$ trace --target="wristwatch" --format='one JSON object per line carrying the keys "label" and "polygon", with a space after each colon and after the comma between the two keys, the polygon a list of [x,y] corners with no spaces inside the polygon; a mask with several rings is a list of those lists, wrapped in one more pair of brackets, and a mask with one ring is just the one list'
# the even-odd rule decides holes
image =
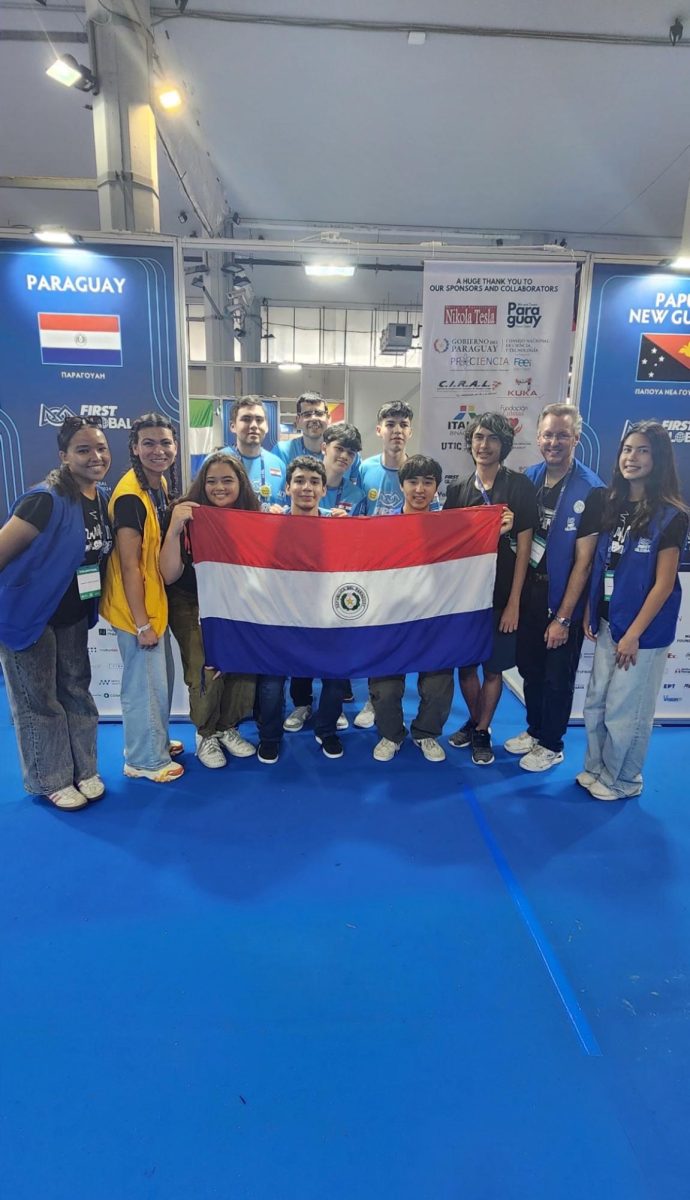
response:
{"label": "wristwatch", "polygon": [[562,616],[554,615],[553,620],[557,623],[565,628],[570,628],[571,624],[571,620]]}

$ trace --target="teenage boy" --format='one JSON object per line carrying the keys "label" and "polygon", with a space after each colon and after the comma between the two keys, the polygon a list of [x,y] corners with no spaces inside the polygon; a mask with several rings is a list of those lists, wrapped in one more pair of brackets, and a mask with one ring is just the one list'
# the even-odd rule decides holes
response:
{"label": "teenage boy", "polygon": [[[361,435],[355,426],[345,422],[340,422],[327,427],[322,439],[323,465],[326,472],[327,486],[326,494],[320,506],[322,511],[327,510],[354,516],[364,512],[364,492],[348,477],[361,447]],[[283,727],[287,732],[298,732],[311,717],[313,702],[312,680],[307,678],[292,678],[290,682],[290,695],[294,708],[285,719]],[[347,717],[342,713],[338,719],[337,729],[341,730],[348,727]],[[344,698],[352,698],[351,686],[347,680]]]}
{"label": "teenage boy", "polygon": [[[419,672],[417,682],[420,704],[410,730],[413,741],[428,761],[435,762],[443,761],[446,755],[438,740],[450,710],[453,696],[453,669]],[[405,675],[370,678],[369,685],[376,723],[380,738],[373,751],[373,756],[377,761],[390,762],[401,747],[407,732],[403,719],[402,701],[405,689]],[[403,495],[403,504],[399,514],[410,517],[430,511],[442,477],[442,468],[438,462],[426,456],[418,455],[408,458],[399,471],[399,481]]]}
{"label": "teenage boy", "polygon": [[413,410],[404,402],[396,401],[382,405],[377,414],[376,434],[382,441],[382,453],[363,460],[360,469],[360,481],[366,497],[366,515],[394,515],[401,511],[404,499],[398,473],[407,456],[406,447],[412,433]]}
{"label": "teenage boy", "polygon": [[506,468],[503,464],[513,446],[514,430],[505,417],[497,413],[486,413],[473,419],[466,429],[466,443],[476,467],[465,481],[449,486],[444,509],[450,509],[489,504],[505,504],[513,518],[511,532],[502,532],[498,545],[496,575],[493,599],[494,621],[494,640],[492,654],[482,665],[483,680],[480,684],[477,665],[464,667],[459,670],[460,687],[469,711],[469,720],[449,738],[451,747],[460,748],[471,746],[473,763],[487,766],[494,761],[490,732],[490,724],[502,692],[502,672],[516,665],[516,632],[518,625],[521,594],[529,562],[533,532],[538,520],[535,486],[524,475]]}
{"label": "teenage boy", "polygon": [[590,573],[596,538],[583,519],[586,499],[593,488],[604,486],[598,476],[574,457],[582,426],[581,416],[571,404],[548,404],[542,411],[537,422],[537,442],[543,461],[524,471],[537,490],[538,522],[534,535],[528,572],[522,595],[517,640],[517,666],[524,682],[527,730],[505,741],[505,750],[520,757],[519,766],[533,772],[543,772],[563,761],[563,740],[571,712],[577,670],[583,638],[582,618],[585,601],[585,586]]}
{"label": "teenage boy", "polygon": [[[274,763],[278,759],[283,732],[285,676],[260,676],[257,681],[257,694],[260,740],[257,757],[261,763]],[[298,456],[289,463],[287,469],[286,491],[290,502],[290,515],[294,517],[319,517],[319,507],[323,502],[327,488],[326,473],[322,463],[308,456]],[[341,758],[344,749],[336,732],[337,721],[341,713],[345,684],[344,680],[322,679],[320,702],[314,719],[315,737],[327,758]],[[299,538],[299,522],[295,522],[295,528],[290,529],[290,535]]]}
{"label": "teenage boy", "polygon": [[263,403],[259,396],[247,395],[236,400],[230,413],[230,428],[236,439],[236,446],[225,446],[222,452],[237,457],[242,461],[254,490],[258,497],[263,511],[270,511],[271,505],[283,503],[285,492],[285,463],[274,454],[263,449],[262,444],[268,432],[268,423]]}
{"label": "teenage boy", "polygon": [[294,438],[278,442],[273,451],[285,465],[289,464],[294,458],[307,455],[319,460],[323,459],[322,441],[330,420],[327,404],[318,392],[305,392],[298,398],[296,406],[296,428],[300,431],[300,435]]}

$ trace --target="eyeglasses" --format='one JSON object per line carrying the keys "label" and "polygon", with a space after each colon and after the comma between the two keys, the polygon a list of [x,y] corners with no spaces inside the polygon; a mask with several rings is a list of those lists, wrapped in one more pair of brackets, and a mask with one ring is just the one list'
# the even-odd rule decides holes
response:
{"label": "eyeglasses", "polygon": [[326,409],[315,409],[313,410],[302,410],[299,415],[299,416],[303,418],[320,417],[324,417],[328,414]]}
{"label": "eyeglasses", "polygon": [[563,433],[554,434],[544,433],[540,433],[539,436],[542,441],[547,442],[555,442],[559,444],[564,444],[573,440],[574,435]]}

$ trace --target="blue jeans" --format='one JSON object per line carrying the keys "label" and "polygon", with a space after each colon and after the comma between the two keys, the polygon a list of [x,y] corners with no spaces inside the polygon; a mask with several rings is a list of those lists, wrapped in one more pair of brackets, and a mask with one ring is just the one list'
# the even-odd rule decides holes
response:
{"label": "blue jeans", "polygon": [[642,769],[652,730],[656,700],[662,681],[669,648],[639,650],[637,664],[626,670],[618,668],[615,661],[615,648],[607,621],[601,620],[583,714],[587,737],[585,769],[598,777],[601,782],[624,798],[639,795],[643,787]]}
{"label": "blue jeans", "polygon": [[[261,741],[278,742],[283,738],[283,723],[285,706],[284,699],[285,677],[260,676],[257,681],[257,694],[258,722]],[[342,703],[345,692],[345,680],[329,680],[322,680],[321,694],[318,707],[314,717],[314,730],[316,735],[322,738],[336,733],[336,722],[342,711]]]}
{"label": "blue jeans", "polygon": [[85,618],[76,624],[64,627],[47,626],[38,641],[24,650],[14,651],[0,642],[0,656],[16,733],[25,790],[30,794],[47,795],[97,774],[96,748],[98,713],[90,692],[91,672],[87,646],[88,626]]}
{"label": "blue jeans", "polygon": [[171,764],[168,727],[174,678],[174,669],[169,630],[165,631],[155,647],[142,650],[135,635],[116,628],[118,646],[123,663],[121,697],[124,737],[124,755],[126,764],[135,768],[157,771]]}

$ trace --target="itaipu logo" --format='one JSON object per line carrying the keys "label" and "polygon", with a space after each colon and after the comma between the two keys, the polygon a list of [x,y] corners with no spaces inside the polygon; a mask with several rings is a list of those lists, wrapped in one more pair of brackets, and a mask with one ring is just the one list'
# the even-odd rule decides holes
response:
{"label": "itaipu logo", "polygon": [[332,607],[337,616],[344,620],[354,620],[364,615],[369,605],[369,598],[367,592],[359,585],[351,583],[339,587],[332,596]]}

